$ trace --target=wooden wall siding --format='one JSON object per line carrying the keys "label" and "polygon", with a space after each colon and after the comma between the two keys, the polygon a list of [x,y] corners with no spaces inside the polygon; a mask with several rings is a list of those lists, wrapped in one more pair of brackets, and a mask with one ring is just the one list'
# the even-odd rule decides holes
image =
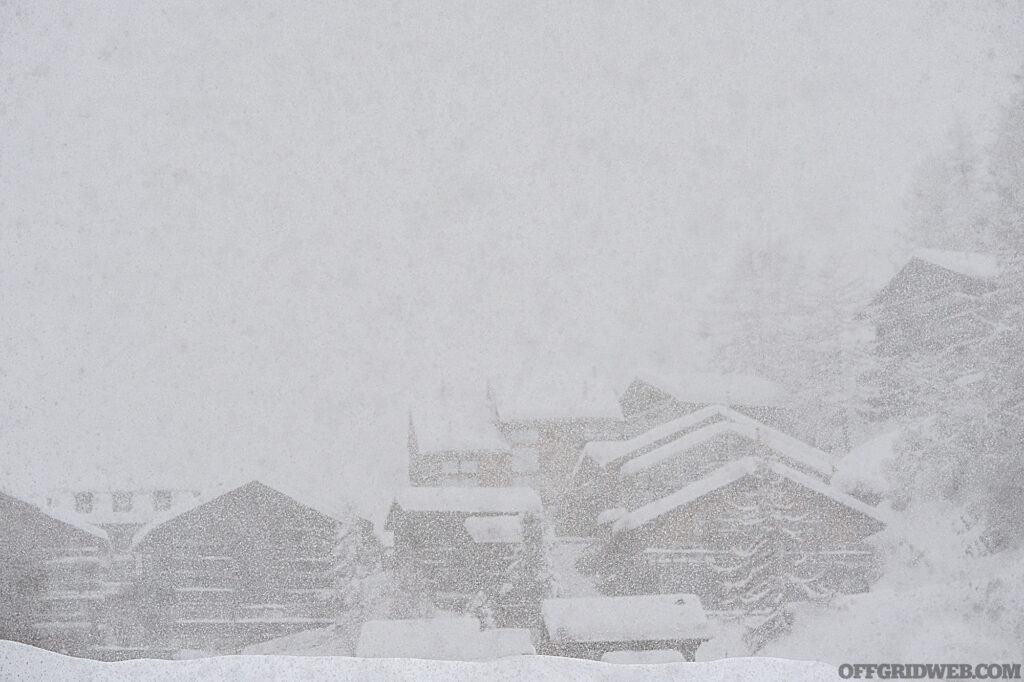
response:
{"label": "wooden wall siding", "polygon": [[104,580],[104,568],[109,560],[109,543],[100,537],[49,516],[31,504],[0,492],[0,516],[4,538],[0,552],[0,624],[6,636],[68,654],[81,655],[95,642],[99,632],[102,601],[108,590]]}
{"label": "wooden wall siding", "polygon": [[532,477],[539,495],[546,508],[556,508],[563,494],[571,487],[572,472],[586,442],[597,440],[621,440],[624,432],[624,422],[617,419],[604,418],[600,419],[570,419],[498,422],[498,429],[513,447],[523,445],[537,449],[539,469]]}
{"label": "wooden wall siding", "polygon": [[136,549],[143,555],[143,580],[150,584],[168,586],[155,613],[161,622],[160,632],[149,646],[224,650],[303,629],[321,626],[330,622],[329,588],[332,583],[330,572],[340,524],[334,520],[266,486],[252,484],[241,487],[165,523],[146,536]]}
{"label": "wooden wall siding", "polygon": [[[598,570],[602,575],[602,589],[608,593],[691,592],[697,594],[707,608],[721,608],[723,599],[721,575],[714,567],[726,565],[735,548],[748,546],[759,531],[756,527],[749,533],[739,532],[730,510],[730,503],[744,500],[756,484],[753,478],[745,478],[707,495],[609,543]],[[863,544],[864,539],[882,528],[881,523],[820,494],[784,479],[776,481],[780,495],[791,505],[787,515],[806,517],[796,528],[803,528],[799,539],[792,541],[787,551],[793,556],[804,560],[804,568],[812,574],[822,574],[823,586],[841,592],[864,591],[878,575],[877,560],[872,550]]]}
{"label": "wooden wall siding", "polygon": [[415,566],[419,577],[434,591],[460,594],[474,593],[490,583],[511,561],[517,545],[510,543],[475,543],[465,528],[465,519],[471,516],[501,516],[505,514],[453,513],[409,513],[399,512],[394,521],[394,560],[398,565]]}
{"label": "wooden wall siding", "polygon": [[[410,455],[409,470],[409,480],[412,485],[432,487],[447,485],[475,485],[493,487],[502,487],[512,485],[511,455],[505,452],[477,451],[445,451],[439,452],[421,453]],[[445,462],[463,463],[468,462],[476,463],[476,473],[445,474],[444,469]]]}

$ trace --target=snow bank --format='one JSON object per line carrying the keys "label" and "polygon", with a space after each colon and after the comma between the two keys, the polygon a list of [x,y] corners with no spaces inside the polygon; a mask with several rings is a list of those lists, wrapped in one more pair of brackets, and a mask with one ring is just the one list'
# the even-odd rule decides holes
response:
{"label": "snow bank", "polygon": [[536,654],[528,630],[502,628],[482,632],[478,619],[468,616],[422,619],[374,620],[363,623],[356,651],[358,656],[366,658],[383,658],[396,657],[441,660],[455,660],[468,661],[497,659],[511,656]]}
{"label": "snow bank", "polygon": [[349,656],[355,654],[355,637],[352,632],[340,625],[333,625],[328,627],[302,631],[245,647],[240,653],[251,655],[333,656]]}
{"label": "snow bank", "polygon": [[6,679],[25,681],[46,680],[116,682],[202,680],[262,681],[271,679],[281,681],[353,680],[389,682],[393,680],[444,680],[448,682],[510,680],[570,680],[608,682],[647,680],[655,682],[762,682],[774,680],[790,682],[834,682],[837,678],[836,666],[823,663],[765,658],[733,659],[708,663],[671,663],[656,665],[620,665],[573,659],[527,656],[488,662],[462,662],[401,659],[367,659],[334,657],[232,656],[182,661],[137,660],[114,663],[105,663],[67,657],[18,643],[0,641],[0,667]]}

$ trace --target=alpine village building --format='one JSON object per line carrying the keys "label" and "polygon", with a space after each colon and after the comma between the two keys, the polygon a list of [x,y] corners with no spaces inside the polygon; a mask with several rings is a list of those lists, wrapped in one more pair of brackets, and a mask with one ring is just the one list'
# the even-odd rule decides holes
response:
{"label": "alpine village building", "polygon": [[[557,558],[559,594],[536,594],[528,612],[500,614],[475,635],[479,647],[528,653],[525,631],[539,653],[619,660],[692,659],[699,644],[714,636],[716,623],[745,606],[729,586],[757,547],[792,569],[792,598],[867,590],[879,570],[869,539],[888,523],[887,511],[832,484],[836,452],[849,450],[843,439],[807,430],[779,387],[759,378],[697,374],[669,378],[643,371],[613,392],[590,377],[580,382],[549,374],[540,382],[490,383],[463,405],[444,393],[409,412],[409,485],[395,494],[384,525],[387,565],[414,575],[437,611],[470,632],[474,599],[528,551],[537,519],[545,519],[547,550]],[[330,567],[340,539],[376,546],[371,522],[354,517],[336,517],[274,487],[252,482],[214,494],[197,495],[192,491],[80,491],[55,494],[38,506],[10,493],[0,493],[5,539],[0,551],[5,583],[0,604],[3,636],[76,655],[110,659],[171,655],[192,648],[231,653],[248,644],[331,624],[341,613],[332,599]],[[970,330],[985,323],[983,311],[999,268],[985,253],[917,252],[877,295],[863,314],[876,326],[879,355],[894,354],[906,345],[950,344],[949,330],[917,323],[939,312]],[[367,621],[372,631],[431,630],[424,622]],[[619,614],[638,610],[646,616],[623,620]],[[378,643],[371,636],[359,646],[368,650]]]}

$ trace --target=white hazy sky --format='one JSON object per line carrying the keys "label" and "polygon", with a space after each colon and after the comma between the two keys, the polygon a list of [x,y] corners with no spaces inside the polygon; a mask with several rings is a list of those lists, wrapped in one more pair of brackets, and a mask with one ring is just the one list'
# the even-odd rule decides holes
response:
{"label": "white hazy sky", "polygon": [[0,475],[15,490],[68,484],[185,484],[249,474],[291,479],[319,497],[349,498],[368,511],[385,505],[382,495],[404,475],[405,391],[436,379],[569,367],[617,376],[631,365],[667,358],[691,365],[701,292],[721,277],[738,245],[771,237],[871,268],[894,257],[908,183],[922,160],[941,151],[954,124],[985,137],[1024,62],[1024,15],[1018,2],[846,2],[486,3],[56,2],[13,0],[0,9]]}

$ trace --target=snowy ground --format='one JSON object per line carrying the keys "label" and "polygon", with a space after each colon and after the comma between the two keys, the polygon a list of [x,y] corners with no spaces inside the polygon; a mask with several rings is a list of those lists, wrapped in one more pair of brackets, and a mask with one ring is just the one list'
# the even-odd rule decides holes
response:
{"label": "snowy ground", "polygon": [[17,682],[90,680],[95,682],[155,680],[177,681],[182,680],[296,680],[300,681],[333,680],[385,681],[414,679],[510,681],[533,680],[625,681],[632,680],[761,682],[775,680],[791,682],[834,682],[837,678],[836,668],[829,664],[779,659],[735,659],[705,663],[676,663],[653,665],[626,665],[569,659],[529,656],[482,663],[471,663],[401,659],[370,659],[318,657],[306,658],[287,656],[231,656],[181,661],[138,660],[115,663],[106,663],[66,657],[21,644],[0,641],[0,678]]}

